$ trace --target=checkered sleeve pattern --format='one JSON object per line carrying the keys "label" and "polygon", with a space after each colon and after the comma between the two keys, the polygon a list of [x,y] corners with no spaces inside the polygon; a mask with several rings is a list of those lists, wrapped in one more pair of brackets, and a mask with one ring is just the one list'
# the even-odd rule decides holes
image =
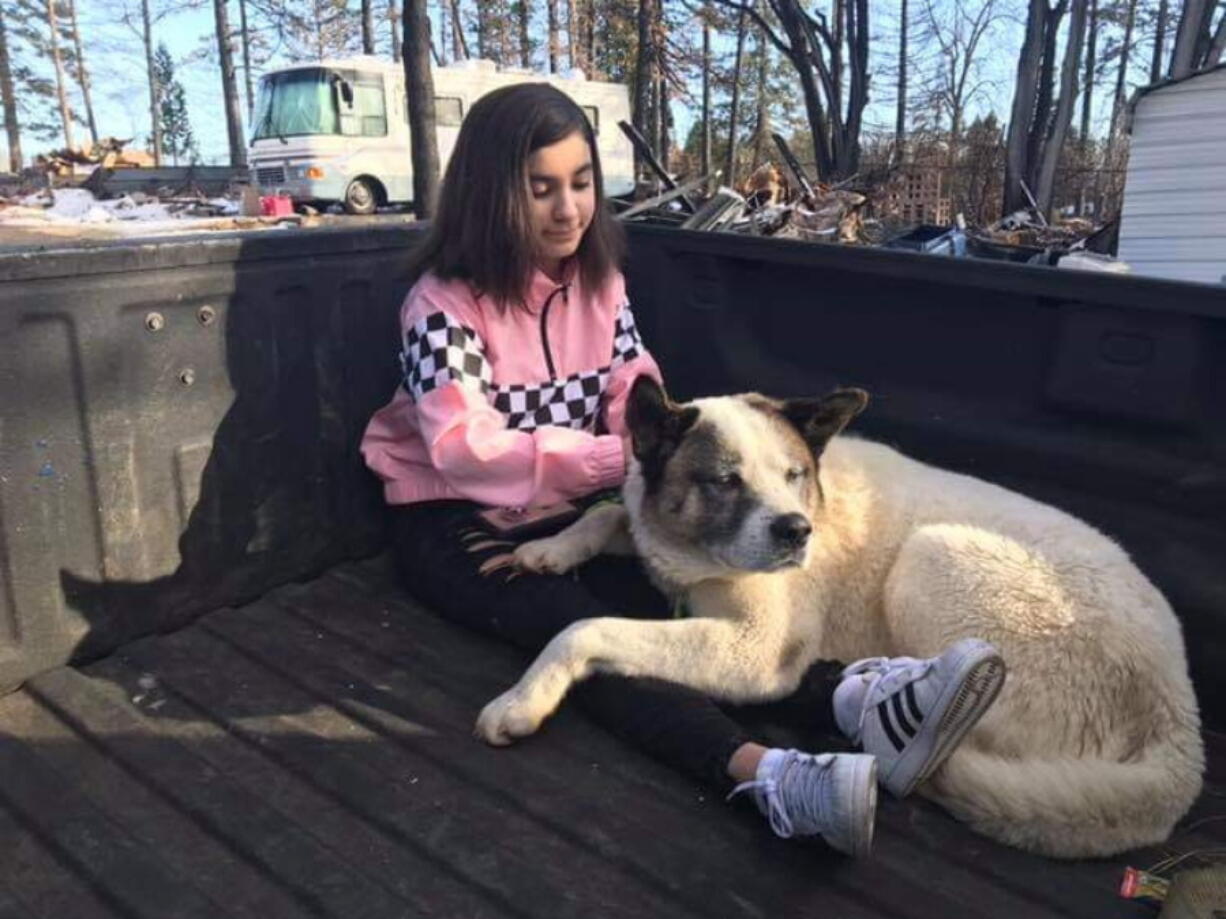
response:
{"label": "checkered sleeve pattern", "polygon": [[611,362],[611,367],[614,368],[638,357],[643,353],[643,346],[628,300],[620,308],[616,320]]}
{"label": "checkered sleeve pattern", "polygon": [[484,343],[473,329],[463,326],[444,312],[434,312],[422,318],[406,331],[400,356],[403,373],[403,384],[415,401],[431,391],[453,381],[487,395],[492,385],[492,371],[484,353]]}
{"label": "checkered sleeve pattern", "polygon": [[507,416],[507,428],[530,431],[545,425],[552,425],[590,431],[594,429],[600,406],[601,397],[609,382],[610,367],[574,374],[564,379],[538,384],[513,384],[494,387],[493,406]]}

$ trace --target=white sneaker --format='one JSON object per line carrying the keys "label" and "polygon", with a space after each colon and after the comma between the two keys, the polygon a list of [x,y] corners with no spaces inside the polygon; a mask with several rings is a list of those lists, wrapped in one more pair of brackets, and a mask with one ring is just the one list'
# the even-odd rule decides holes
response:
{"label": "white sneaker", "polygon": [[728,797],[752,790],[759,810],[767,817],[774,833],[783,839],[799,835],[819,835],[834,849],[853,856],[866,856],[871,848],[876,808],[876,763],[874,757],[863,754],[807,754],[793,749],[769,749],[760,762],[754,780],[738,785]]}
{"label": "white sneaker", "polygon": [[939,767],[995,700],[1005,682],[1005,665],[995,646],[978,639],[963,639],[950,646],[938,657],[925,660],[904,657],[863,659],[847,667],[834,696],[835,719],[845,735],[879,760],[880,781],[896,796],[905,796]]}

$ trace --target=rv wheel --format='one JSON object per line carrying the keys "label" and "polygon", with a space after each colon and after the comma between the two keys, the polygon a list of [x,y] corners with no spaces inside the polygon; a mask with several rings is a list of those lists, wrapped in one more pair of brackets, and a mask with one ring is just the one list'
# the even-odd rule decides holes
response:
{"label": "rv wheel", "polygon": [[374,213],[377,203],[377,196],[370,183],[364,179],[354,179],[346,189],[344,204],[346,212],[356,215],[368,215]]}

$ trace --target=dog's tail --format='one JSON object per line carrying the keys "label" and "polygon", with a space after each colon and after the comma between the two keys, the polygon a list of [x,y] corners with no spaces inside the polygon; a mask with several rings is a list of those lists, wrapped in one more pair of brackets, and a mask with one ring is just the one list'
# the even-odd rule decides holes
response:
{"label": "dog's tail", "polygon": [[1204,760],[1199,735],[1194,731],[1147,748],[1139,758],[1122,761],[1093,758],[1027,759],[1008,758],[965,746],[956,750],[922,790],[976,830],[1001,842],[1054,857],[1108,856],[1131,848],[1165,841],[1200,792]]}

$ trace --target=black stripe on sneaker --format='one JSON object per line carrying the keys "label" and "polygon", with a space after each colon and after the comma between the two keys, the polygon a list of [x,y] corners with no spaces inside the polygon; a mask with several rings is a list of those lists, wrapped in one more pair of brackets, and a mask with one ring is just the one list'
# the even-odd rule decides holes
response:
{"label": "black stripe on sneaker", "polygon": [[905,685],[905,692],[908,708],[916,724],[921,724],[923,720],[923,715],[918,705],[915,695],[913,682]]}
{"label": "black stripe on sneaker", "polygon": [[890,698],[891,705],[898,725],[909,738],[913,738],[916,734],[916,730],[907,719],[903,709],[901,696],[902,692],[896,692]]}
{"label": "black stripe on sneaker", "polygon": [[887,700],[884,700],[877,705],[879,719],[888,739],[893,745],[897,751],[901,751],[906,744],[898,735],[891,722]]}

